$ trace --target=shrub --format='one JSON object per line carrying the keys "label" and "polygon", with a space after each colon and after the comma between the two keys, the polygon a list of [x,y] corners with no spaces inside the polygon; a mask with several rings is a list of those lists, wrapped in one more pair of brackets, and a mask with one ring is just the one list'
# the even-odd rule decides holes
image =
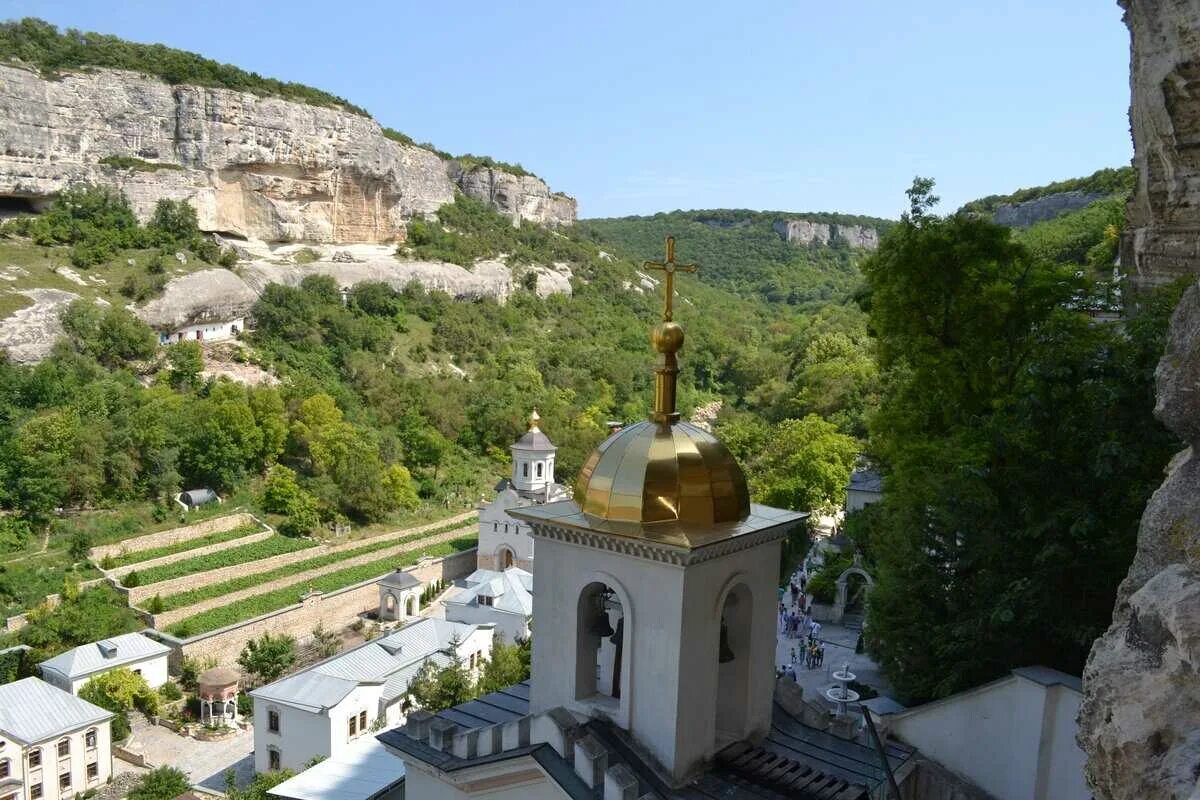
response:
{"label": "shrub", "polygon": [[161,614],[165,610],[161,595],[155,594],[148,603],[146,610],[153,614]]}
{"label": "shrub", "polygon": [[182,691],[178,685],[172,681],[168,681],[158,688],[160,695],[166,702],[172,702],[180,700],[183,695]]}
{"label": "shrub", "polygon": [[222,249],[218,262],[221,266],[228,268],[234,267],[238,262],[238,256],[236,251],[231,248]]}
{"label": "shrub", "polygon": [[134,588],[140,585],[141,581],[141,577],[137,570],[131,570],[120,581],[123,586],[127,588]]}
{"label": "shrub", "polygon": [[140,782],[128,795],[128,800],[171,800],[187,792],[190,788],[190,780],[185,773],[176,768],[164,766],[154,769],[143,776]]}

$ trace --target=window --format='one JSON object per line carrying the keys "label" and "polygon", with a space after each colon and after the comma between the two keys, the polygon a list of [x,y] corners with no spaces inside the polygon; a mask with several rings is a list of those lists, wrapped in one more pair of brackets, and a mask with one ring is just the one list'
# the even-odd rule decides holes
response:
{"label": "window", "polygon": [[40,800],[43,796],[43,783],[38,783],[30,787],[30,796],[31,800]]}
{"label": "window", "polygon": [[29,751],[28,758],[30,768],[40,767],[42,759],[42,752],[40,748],[34,748]]}
{"label": "window", "polygon": [[497,522],[493,522],[493,533],[498,532],[498,524]]}
{"label": "window", "polygon": [[97,730],[93,728],[88,730],[85,735],[85,744],[88,749],[94,749],[97,745]]}
{"label": "window", "polygon": [[348,735],[352,738],[356,736],[357,732],[357,716],[351,716],[348,721]]}
{"label": "window", "polygon": [[279,750],[271,747],[268,751],[269,759],[269,770],[276,771],[281,768],[281,755]]}
{"label": "window", "polygon": [[493,606],[493,597],[481,596],[478,598],[480,606]]}
{"label": "window", "polygon": [[0,759],[0,779],[9,777],[10,773],[10,764],[8,759]]}
{"label": "window", "polygon": [[540,479],[543,475],[543,463],[539,461],[536,465],[536,477]]}
{"label": "window", "polygon": [[367,728],[367,712],[364,710],[360,712],[359,717],[358,723],[360,731],[365,732]]}
{"label": "window", "polygon": [[522,473],[523,477],[529,477],[529,466],[528,462],[522,462]]}
{"label": "window", "polygon": [[268,710],[268,731],[274,733],[280,733],[280,721],[279,712],[275,710]]}
{"label": "window", "polygon": [[57,745],[57,754],[59,758],[69,757],[70,753],[70,741],[66,738],[62,738]]}
{"label": "window", "polygon": [[98,778],[98,764],[94,762],[87,765],[86,775],[89,782],[95,782]]}
{"label": "window", "polygon": [[64,791],[70,790],[71,786],[71,774],[69,770],[60,774],[59,778],[60,794]]}

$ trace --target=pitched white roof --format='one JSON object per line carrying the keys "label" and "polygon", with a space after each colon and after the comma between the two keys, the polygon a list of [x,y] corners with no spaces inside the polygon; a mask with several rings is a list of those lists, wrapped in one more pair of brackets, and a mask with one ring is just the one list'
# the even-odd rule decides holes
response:
{"label": "pitched white roof", "polygon": [[392,754],[373,735],[361,738],[336,757],[326,759],[268,790],[268,796],[290,800],[362,800],[376,796],[401,781],[405,775],[404,761]]}
{"label": "pitched white roof", "polygon": [[447,605],[478,606],[480,597],[492,598],[491,608],[516,614],[532,615],[532,595],[533,577],[531,573],[517,567],[511,567],[503,572],[482,569],[477,570],[465,579],[466,587],[444,601]]}
{"label": "pitched white roof", "polygon": [[[278,702],[315,713],[334,707],[359,686],[365,684],[385,684],[384,698],[393,698],[403,694],[411,677],[427,658],[450,649],[452,639],[465,640],[478,626],[437,619],[423,619],[406,625],[386,635],[320,662],[309,668],[254,690],[250,694],[255,697]],[[406,676],[402,686],[392,679],[398,675]]]}
{"label": "pitched white roof", "polygon": [[0,686],[0,732],[25,744],[32,744],[50,739],[91,724],[97,724],[114,717],[113,713],[92,704],[37,678],[30,677]]}
{"label": "pitched white roof", "polygon": [[51,670],[70,679],[84,677],[169,653],[170,648],[139,633],[131,633],[117,636],[80,646],[40,663],[41,671]]}

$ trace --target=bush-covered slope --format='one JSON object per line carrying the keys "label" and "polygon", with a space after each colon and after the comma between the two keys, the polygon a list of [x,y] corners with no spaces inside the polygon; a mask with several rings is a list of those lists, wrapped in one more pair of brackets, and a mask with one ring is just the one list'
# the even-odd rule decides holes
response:
{"label": "bush-covered slope", "polygon": [[863,226],[884,232],[891,223],[884,219],[829,213],[796,214],[720,209],[664,212],[650,216],[583,220],[577,227],[594,240],[615,249],[616,254],[640,261],[661,256],[664,237],[670,234],[687,241],[686,259],[701,264],[699,280],[744,295],[757,295],[769,301],[796,304],[814,304],[845,297],[860,281],[855,263],[859,255],[841,244],[802,246],[788,243],[772,226],[785,219],[804,219],[818,223]]}
{"label": "bush-covered slope", "polygon": [[962,206],[961,211],[980,213],[993,213],[999,205],[1021,203],[1051,195],[1068,192],[1100,193],[1125,195],[1132,191],[1135,179],[1135,174],[1132,167],[1103,168],[1088,176],[1063,180],[1040,186],[1025,188],[1003,195],[991,195],[968,202]]}

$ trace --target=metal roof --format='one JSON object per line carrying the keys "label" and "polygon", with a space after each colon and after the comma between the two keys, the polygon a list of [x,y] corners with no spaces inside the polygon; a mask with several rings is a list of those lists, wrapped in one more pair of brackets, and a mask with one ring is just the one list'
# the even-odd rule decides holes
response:
{"label": "metal roof", "polygon": [[489,607],[497,610],[528,616],[532,615],[532,574],[515,566],[503,571],[478,570],[466,578],[467,587],[443,601],[449,605],[478,606],[480,597],[492,598],[493,602]]}
{"label": "metal roof", "polygon": [[397,569],[379,581],[379,585],[393,588],[402,589],[412,588],[421,585],[421,581],[410,573],[401,569]]}
{"label": "metal roof", "polygon": [[130,633],[76,647],[40,663],[43,674],[48,670],[72,679],[88,676],[155,657],[164,656],[170,652],[170,648],[139,633]]}
{"label": "metal roof", "polygon": [[114,714],[36,678],[30,677],[0,686],[0,732],[13,739],[28,745],[54,738],[85,726],[100,723],[112,718]]}
{"label": "metal roof", "polygon": [[410,678],[425,661],[436,653],[450,650],[452,639],[464,640],[480,626],[437,619],[422,619],[406,625],[386,635],[320,662],[306,669],[249,692],[254,697],[281,703],[315,713],[331,708],[343,700],[353,689],[362,684],[385,684],[384,697],[393,698],[402,695],[407,686],[407,678],[402,685],[392,678],[402,672]]}
{"label": "metal roof", "polygon": [[554,451],[556,448],[548,437],[536,427],[527,432],[510,447],[514,450],[531,451]]}
{"label": "metal roof", "polygon": [[371,800],[396,786],[405,776],[404,762],[390,753],[374,736],[361,738],[339,755],[325,760],[268,790],[268,796],[290,800]]}
{"label": "metal roof", "polygon": [[883,491],[882,487],[883,479],[879,472],[868,469],[856,469],[851,473],[847,487],[849,490],[880,493]]}

